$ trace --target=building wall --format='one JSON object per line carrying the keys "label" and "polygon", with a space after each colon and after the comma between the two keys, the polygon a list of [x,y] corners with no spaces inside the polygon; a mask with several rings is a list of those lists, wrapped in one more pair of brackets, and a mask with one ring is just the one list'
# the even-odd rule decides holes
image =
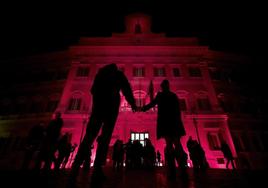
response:
{"label": "building wall", "polygon": [[[126,75],[130,82],[133,89],[135,98],[140,99],[146,103],[151,101],[147,91],[152,80],[154,88],[154,95],[159,91],[161,81],[167,78],[170,82],[171,90],[177,94],[180,99],[184,99],[185,103],[182,118],[186,131],[186,136],[181,139],[184,148],[187,153],[186,143],[189,136],[199,140],[206,153],[207,159],[211,168],[225,168],[225,163],[219,147],[222,139],[226,140],[231,147],[232,152],[236,159],[236,163],[239,168],[246,168],[248,163],[253,168],[263,168],[267,162],[267,142],[264,138],[268,135],[267,130],[263,128],[267,121],[260,110],[252,116],[245,106],[247,99],[242,97],[240,87],[233,78],[234,70],[238,70],[242,66],[248,65],[248,60],[240,56],[212,51],[206,46],[198,45],[198,38],[168,38],[163,33],[157,34],[150,32],[150,18],[139,15],[132,15],[126,19],[127,32],[114,34],[110,37],[101,37],[95,38],[83,37],[77,45],[70,46],[67,51],[13,60],[12,62],[6,62],[6,68],[10,73],[8,78],[1,78],[1,103],[0,124],[1,152],[6,154],[6,150],[12,151],[12,143],[19,137],[22,143],[31,127],[41,121],[48,123],[55,111],[60,111],[64,120],[63,132],[72,132],[72,142],[79,144],[85,132],[86,124],[91,113],[92,101],[90,90],[93,81],[98,69],[106,64],[115,63]],[[156,149],[163,153],[165,145],[164,140],[156,140],[156,120],[157,108],[145,113],[139,112],[133,114],[122,95],[120,111],[110,145],[114,143],[116,139],[122,139],[125,143],[131,137],[131,133],[149,133],[149,137]],[[136,33],[135,26],[137,19],[141,20],[141,32]],[[138,67],[143,69],[145,75],[137,75],[133,73]],[[49,106],[51,100],[55,102],[50,109]],[[97,146],[94,142],[93,157]],[[262,104],[261,99],[258,104]],[[248,145],[244,142],[248,140]],[[18,69],[14,70],[15,65]]]}

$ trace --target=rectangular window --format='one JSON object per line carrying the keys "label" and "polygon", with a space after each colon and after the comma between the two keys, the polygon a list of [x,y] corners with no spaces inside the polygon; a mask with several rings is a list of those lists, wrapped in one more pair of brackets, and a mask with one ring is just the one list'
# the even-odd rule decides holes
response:
{"label": "rectangular window", "polygon": [[80,110],[81,104],[81,98],[72,98],[71,100],[70,98],[69,107],[68,105],[68,110],[73,111]]}
{"label": "rectangular window", "polygon": [[77,77],[87,77],[89,74],[89,67],[78,67],[76,74]]}
{"label": "rectangular window", "polygon": [[209,148],[212,150],[220,150],[220,145],[219,140],[217,134],[218,133],[208,133],[207,136],[208,141],[209,145]]}
{"label": "rectangular window", "polygon": [[192,77],[201,77],[202,76],[201,71],[199,67],[189,67],[188,72],[189,70],[189,76]]}
{"label": "rectangular window", "polygon": [[233,142],[235,146],[235,147],[238,152],[243,151],[243,149],[238,135],[234,134],[232,134]]}
{"label": "rectangular window", "polygon": [[197,98],[198,109],[201,110],[206,111],[210,111],[211,109],[211,107],[210,102],[208,98],[199,98],[198,100]]}
{"label": "rectangular window", "polygon": [[225,162],[224,163],[224,158],[217,158],[217,163],[220,164],[224,164]]}
{"label": "rectangular window", "polygon": [[159,67],[153,69],[154,71],[154,76],[157,77],[165,77],[166,75],[165,68],[164,67],[158,68]]}
{"label": "rectangular window", "polygon": [[144,67],[135,67],[133,70],[133,76],[136,77],[144,77],[145,75],[145,71]]}
{"label": "rectangular window", "polygon": [[136,140],[139,140],[142,145],[145,146],[145,139],[148,138],[149,140],[149,133],[145,132],[131,132],[131,140],[132,142]]}
{"label": "rectangular window", "polygon": [[180,69],[178,68],[173,68],[173,76],[176,77],[180,77],[181,76],[180,71]]}

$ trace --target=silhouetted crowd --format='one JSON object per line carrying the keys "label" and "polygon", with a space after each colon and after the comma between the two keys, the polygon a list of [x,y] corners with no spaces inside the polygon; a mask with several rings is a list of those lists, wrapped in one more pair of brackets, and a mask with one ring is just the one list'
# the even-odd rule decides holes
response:
{"label": "silhouetted crowd", "polygon": [[[92,178],[101,183],[106,177],[103,171],[103,166],[105,165],[108,151],[113,132],[119,112],[120,100],[120,91],[124,96],[134,112],[145,112],[157,105],[156,136],[157,140],[162,139],[165,141],[164,157],[167,171],[167,177],[172,180],[176,179],[176,171],[177,165],[183,174],[186,175],[187,164],[188,156],[183,147],[180,140],[186,133],[183,122],[181,118],[181,110],[178,96],[170,90],[170,85],[168,80],[163,80],[160,85],[161,90],[154,96],[152,91],[151,102],[143,106],[137,107],[131,86],[127,78],[123,72],[119,70],[116,64],[109,64],[99,69],[90,90],[93,100],[91,115],[87,124],[86,132],[73,159],[74,152],[77,146],[76,144],[72,145],[71,140],[72,136],[69,132],[62,134],[63,121],[59,112],[55,113],[55,118],[51,120],[47,126],[40,124],[32,128],[27,139],[26,150],[22,168],[27,169],[31,167],[38,170],[42,169],[49,170],[54,167],[56,171],[69,165],[71,167],[70,180],[75,183],[81,165],[87,171],[91,166],[91,158],[94,140],[97,142],[96,155],[94,160]],[[139,140],[133,140],[129,139],[125,144],[119,139],[114,142],[112,156],[113,168],[118,171],[125,165],[126,169],[154,169],[155,166],[161,166],[162,164],[160,151],[156,151],[150,139],[146,138],[143,146]],[[187,146],[194,170],[209,168],[205,155],[205,153],[199,142],[190,136],[187,142]],[[230,149],[226,143],[223,143],[221,149],[227,161],[227,169],[230,161],[234,169],[233,157]]]}
{"label": "silhouetted crowd", "polygon": [[55,118],[50,121],[47,127],[42,123],[34,126],[30,131],[28,135],[25,147],[25,154],[22,165],[22,169],[30,169],[32,168],[37,170],[42,169],[50,170],[53,166],[55,170],[56,169],[65,168],[69,160],[70,156],[74,151],[78,144],[72,144],[71,139],[72,135],[68,132],[61,135],[61,130],[63,125],[63,121],[61,117],[61,113],[57,112],[55,115]]}
{"label": "silhouetted crowd", "polygon": [[139,140],[135,140],[132,142],[129,138],[129,141],[125,144],[123,144],[123,141],[118,139],[114,144],[113,147],[113,152],[112,156],[113,162],[113,168],[117,170],[118,170],[122,169],[124,163],[126,167],[126,169],[139,169],[141,168],[152,169],[157,165],[156,160],[157,158],[156,154],[155,149],[150,140],[149,139],[145,139],[145,145],[143,146],[140,142]]}

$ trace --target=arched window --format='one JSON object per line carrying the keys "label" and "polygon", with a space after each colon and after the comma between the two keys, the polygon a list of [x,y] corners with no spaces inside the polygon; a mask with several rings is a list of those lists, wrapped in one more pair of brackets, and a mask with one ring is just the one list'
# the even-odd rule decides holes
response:
{"label": "arched window", "polygon": [[74,93],[70,99],[69,101],[68,110],[71,111],[80,111],[82,104],[82,97],[81,93]]}
{"label": "arched window", "polygon": [[187,109],[188,103],[187,105],[188,99],[188,92],[186,91],[176,91],[176,93],[179,99],[180,109],[182,111],[187,111]]}
{"label": "arched window", "polygon": [[146,92],[141,90],[137,90],[133,92],[136,103],[137,106],[140,107],[144,106],[146,103]]}
{"label": "arched window", "polygon": [[135,26],[135,34],[141,34],[142,32],[141,26],[138,22]]}

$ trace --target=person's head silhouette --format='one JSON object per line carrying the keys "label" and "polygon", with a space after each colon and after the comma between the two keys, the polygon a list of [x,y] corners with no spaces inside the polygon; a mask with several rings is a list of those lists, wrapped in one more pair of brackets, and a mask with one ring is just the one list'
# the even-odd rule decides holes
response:
{"label": "person's head silhouette", "polygon": [[169,88],[169,81],[166,79],[162,81],[161,85],[160,85],[163,92],[171,90]]}

